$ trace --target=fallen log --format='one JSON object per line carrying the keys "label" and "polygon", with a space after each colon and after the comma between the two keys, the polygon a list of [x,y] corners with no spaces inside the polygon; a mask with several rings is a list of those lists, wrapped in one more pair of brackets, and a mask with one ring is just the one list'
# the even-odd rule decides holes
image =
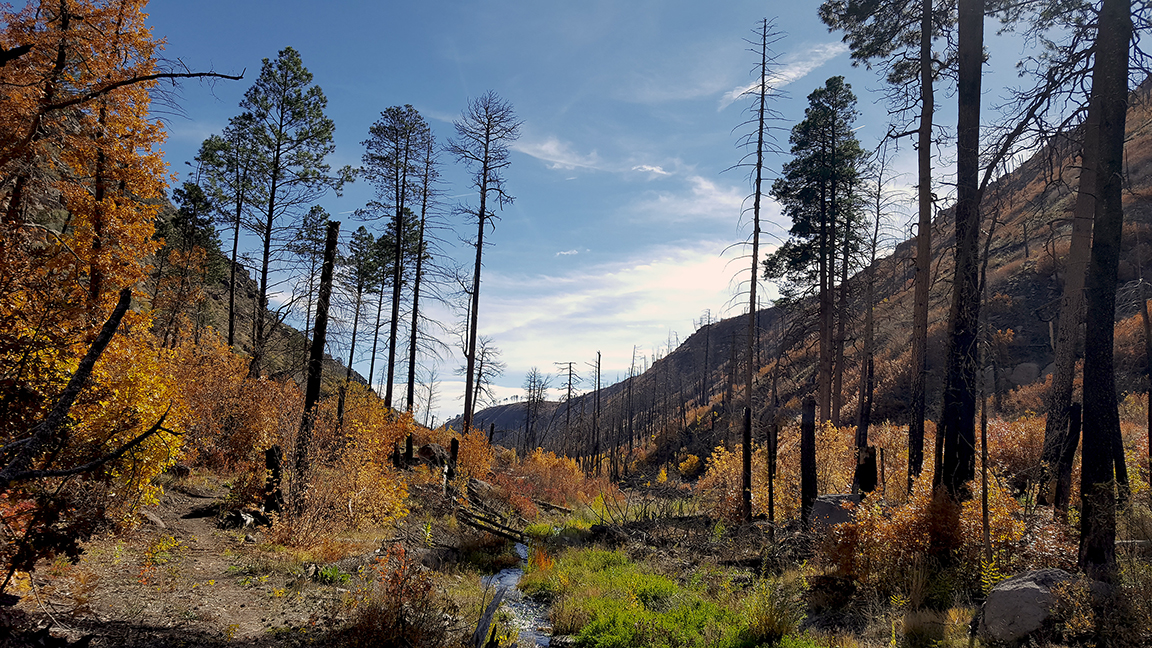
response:
{"label": "fallen log", "polygon": [[532,499],[531,501],[538,506],[540,506],[550,510],[561,512],[569,514],[573,513],[572,509],[563,506],[557,505],[544,501],[536,499]]}
{"label": "fallen log", "polygon": [[503,525],[496,521],[478,516],[464,509],[457,510],[457,519],[461,522],[478,530],[485,531],[514,542],[525,543],[527,540],[523,533],[517,529]]}

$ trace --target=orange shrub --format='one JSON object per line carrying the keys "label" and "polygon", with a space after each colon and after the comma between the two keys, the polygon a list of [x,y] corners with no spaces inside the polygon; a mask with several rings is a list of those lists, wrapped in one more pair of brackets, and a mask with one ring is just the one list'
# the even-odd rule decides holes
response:
{"label": "orange shrub", "polygon": [[214,470],[263,471],[263,450],[295,434],[302,411],[302,396],[296,383],[247,378],[247,360],[232,351],[216,331],[210,330],[201,335],[199,344],[187,339],[175,349],[171,367],[191,411],[191,422],[187,436],[185,462]]}
{"label": "orange shrub", "polygon": [[586,475],[574,459],[558,456],[554,453],[537,448],[520,461],[510,465],[501,472],[492,475],[493,481],[500,487],[511,504],[525,517],[531,517],[538,513],[532,499],[563,505],[587,504],[603,493],[615,494],[618,489],[606,478]]}
{"label": "orange shrub", "polygon": [[[714,515],[731,519],[739,518],[741,484],[742,446],[737,445],[731,452],[719,445],[706,462],[707,470],[694,487]],[[838,428],[827,424],[816,429],[818,494],[842,493],[850,491],[855,469],[855,427]],[[783,520],[798,517],[800,513],[800,432],[798,423],[783,428],[780,432],[775,483],[775,520]],[[869,444],[884,449],[884,488],[882,495],[891,502],[901,502],[905,499],[907,462],[907,429],[885,423],[871,427],[869,435]],[[752,461],[753,515],[768,514],[767,449],[754,443]],[[934,425],[926,422],[924,474],[931,474],[934,440]]]}
{"label": "orange shrub", "polygon": [[[943,503],[933,496],[929,478],[921,477],[917,482],[912,496],[905,505],[889,508],[876,501],[858,507],[855,521],[834,527],[819,559],[878,595],[908,594],[916,571],[930,565],[951,561],[960,587],[972,590],[979,588],[983,550],[983,530],[981,496],[978,486],[972,499],[962,504],[954,547],[932,547],[933,528],[953,522]],[[1075,568],[1076,543],[1064,529],[1053,524],[1039,524],[1027,530],[1019,503],[992,479],[989,488],[990,546],[1000,573],[1010,573],[1038,567]]]}
{"label": "orange shrub", "polygon": [[[1008,482],[1016,493],[1023,493],[1025,488],[1035,484],[1038,474],[1044,440],[1045,416],[1027,416],[1011,421],[997,419],[989,421],[988,429],[989,463],[990,469]],[[977,435],[981,434],[977,428]]]}
{"label": "orange shrub", "polygon": [[449,624],[445,623],[445,618],[455,616],[459,611],[456,603],[439,592],[430,572],[421,568],[419,561],[407,555],[403,546],[398,544],[392,546],[384,557],[377,559],[370,574],[350,596],[351,618],[348,627],[341,631],[338,644],[352,646],[411,646],[415,648],[430,648],[453,645]]}

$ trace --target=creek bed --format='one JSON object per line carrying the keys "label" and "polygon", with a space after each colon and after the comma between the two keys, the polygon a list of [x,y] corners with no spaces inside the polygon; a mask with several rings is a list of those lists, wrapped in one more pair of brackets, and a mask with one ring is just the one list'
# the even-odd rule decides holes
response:
{"label": "creek bed", "polygon": [[551,637],[547,629],[551,626],[548,619],[549,611],[547,606],[531,600],[524,596],[517,586],[524,573],[523,568],[526,564],[528,556],[528,546],[516,542],[515,549],[521,560],[520,566],[504,569],[494,575],[481,577],[484,588],[507,589],[503,604],[511,613],[514,625],[520,634],[517,645],[523,648],[534,646],[550,647]]}

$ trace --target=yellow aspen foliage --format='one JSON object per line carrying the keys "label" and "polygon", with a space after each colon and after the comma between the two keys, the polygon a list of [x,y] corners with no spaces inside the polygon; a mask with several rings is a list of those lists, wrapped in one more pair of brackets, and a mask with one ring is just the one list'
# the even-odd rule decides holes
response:
{"label": "yellow aspen foliage", "polygon": [[447,450],[450,446],[452,438],[458,439],[459,443],[456,472],[458,481],[462,484],[466,484],[468,479],[473,478],[486,480],[491,472],[495,459],[495,454],[487,440],[487,434],[483,429],[473,428],[465,435],[460,435],[450,428],[442,427],[432,431],[432,442],[439,444]]}
{"label": "yellow aspen foliage", "polygon": [[[696,491],[703,502],[717,516],[734,521],[742,518],[742,444],[736,444],[730,452],[721,445],[716,447],[706,461],[707,469],[695,486]],[[753,442],[752,451],[753,498],[753,514],[758,515],[767,513],[767,487],[762,478],[767,472],[767,453],[763,446]],[[799,494],[798,481],[793,489],[790,485],[782,488],[779,480],[776,487],[776,511],[778,519],[792,517],[793,511],[798,509]]]}
{"label": "yellow aspen foliage", "polygon": [[182,437],[189,419],[189,411],[172,370],[175,356],[171,351],[158,348],[148,330],[148,317],[137,313],[128,313],[122,326],[128,331],[114,338],[94,369],[93,378],[94,385],[83,393],[70,413],[75,422],[71,431],[73,452],[80,454],[75,461],[83,461],[84,457],[108,453],[120,448],[164,418],[164,429],[121,458],[104,466],[101,472],[90,478],[109,483],[107,510],[111,519],[127,519],[139,505],[155,504],[160,490],[152,481],[181,457]]}
{"label": "yellow aspen foliage", "polygon": [[356,383],[348,386],[344,418],[344,443],[338,459],[331,465],[335,472],[333,476],[342,487],[342,497],[346,497],[350,527],[355,528],[380,527],[406,515],[407,486],[399,471],[394,468],[391,462],[392,453],[398,442],[414,431],[416,426],[410,414],[394,412],[385,407],[382,402],[367,386]]}
{"label": "yellow aspen foliage", "polygon": [[[281,520],[274,528],[272,537],[274,541],[297,546],[310,546],[351,529],[366,530],[379,529],[407,515],[406,503],[408,484],[404,474],[393,466],[390,458],[397,443],[416,428],[410,416],[391,412],[367,386],[356,383],[347,387],[343,424],[336,419],[338,397],[330,396],[320,402],[315,413],[305,504],[303,514]],[[278,439],[284,448],[294,448],[295,430]],[[291,470],[287,472],[286,481],[296,477]],[[263,478],[263,470],[251,473]],[[286,456],[285,460],[290,466],[292,459]],[[298,409],[296,423],[300,422]]]}

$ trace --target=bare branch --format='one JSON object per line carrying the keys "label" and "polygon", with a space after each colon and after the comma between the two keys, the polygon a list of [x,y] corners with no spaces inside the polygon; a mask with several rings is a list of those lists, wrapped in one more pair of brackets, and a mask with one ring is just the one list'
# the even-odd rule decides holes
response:
{"label": "bare branch", "polygon": [[22,481],[39,478],[62,477],[77,475],[94,470],[105,464],[120,458],[140,445],[149,438],[161,432],[165,432],[179,437],[181,433],[163,427],[164,422],[171,409],[171,403],[159,420],[147,431],[139,435],[115,451],[82,465],[70,469],[58,470],[43,470],[27,471],[13,475],[10,481]]}
{"label": "bare branch", "polygon": [[0,494],[6,491],[12,482],[24,474],[34,458],[51,442],[64,423],[73,404],[88,380],[96,363],[114,336],[131,302],[131,288],[124,288],[110,318],[105,323],[46,419],[35,427],[32,436],[24,445],[22,451],[0,470]]}

